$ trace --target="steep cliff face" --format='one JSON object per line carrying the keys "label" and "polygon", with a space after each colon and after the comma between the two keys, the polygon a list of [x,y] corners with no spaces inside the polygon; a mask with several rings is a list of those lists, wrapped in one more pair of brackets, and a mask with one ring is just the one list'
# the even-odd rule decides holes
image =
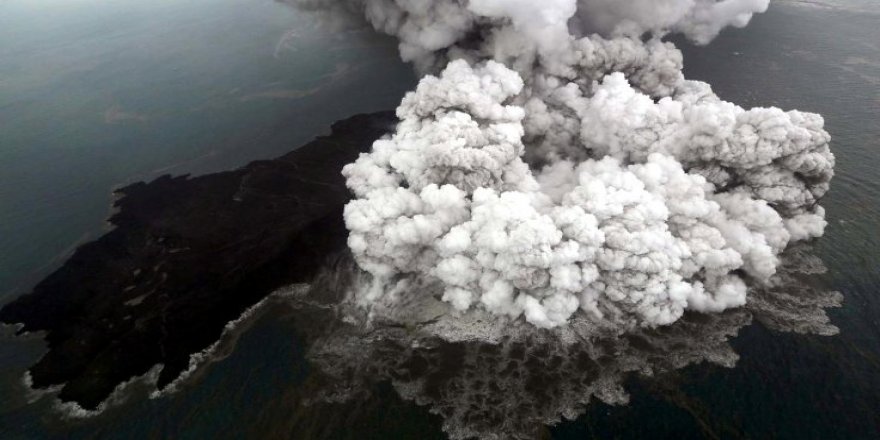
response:
{"label": "steep cliff face", "polygon": [[34,388],[63,384],[59,397],[88,409],[96,408],[118,384],[148,371],[156,364],[164,365],[157,384],[162,389],[188,367],[189,356],[207,347],[219,337],[225,325],[281,285],[309,281],[328,255],[345,248],[347,233],[342,220],[342,208],[350,197],[340,170],[397,123],[391,111],[357,116],[335,123],[331,132],[277,159],[254,162],[238,170],[191,178],[164,176],[150,183],[138,183],[118,190],[117,213],[109,220],[116,228],[92,243],[81,246],[64,265],[37,285],[33,291],[0,309],[0,322],[24,324],[20,332],[45,331],[49,352],[30,369]]}

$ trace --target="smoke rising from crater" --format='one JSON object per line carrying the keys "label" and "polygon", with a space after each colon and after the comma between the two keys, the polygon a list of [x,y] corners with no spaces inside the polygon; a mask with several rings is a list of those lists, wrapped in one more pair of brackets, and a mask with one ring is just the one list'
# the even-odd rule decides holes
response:
{"label": "smoke rising from crater", "polygon": [[753,15],[767,10],[769,0],[557,0],[536,2],[529,0],[357,0],[341,1],[293,0],[294,5],[334,15],[363,18],[377,30],[399,38],[401,57],[426,73],[416,90],[407,95],[396,112],[401,121],[395,132],[343,170],[355,198],[345,209],[349,245],[360,267],[374,275],[374,287],[361,298],[365,304],[393,301],[393,286],[412,278],[437,286],[438,295],[457,312],[481,311],[547,328],[563,326],[578,312],[593,322],[619,329],[672,324],[686,311],[719,312],[746,304],[749,286],[766,284],[776,272],[780,254],[790,243],[823,235],[824,212],[817,202],[829,188],[834,162],[820,115],[772,108],[745,109],[717,98],[708,84],[683,78],[681,52],[659,38],[672,31],[705,45],[726,26],[745,26]]}

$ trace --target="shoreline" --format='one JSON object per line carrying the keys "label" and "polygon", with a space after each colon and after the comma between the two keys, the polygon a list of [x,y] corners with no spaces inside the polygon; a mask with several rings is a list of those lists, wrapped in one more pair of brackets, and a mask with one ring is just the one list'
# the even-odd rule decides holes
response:
{"label": "shoreline", "polygon": [[174,387],[193,370],[193,356],[219,345],[230,322],[236,322],[281,287],[310,282],[328,256],[345,246],[347,235],[342,219],[342,209],[350,196],[339,171],[397,123],[391,111],[351,117],[333,124],[332,131],[277,159],[256,161],[236,170],[198,176],[160,177],[149,183],[139,182],[117,190],[109,223],[116,226],[98,239],[80,246],[61,267],[41,281],[29,294],[18,297],[0,309],[0,322],[21,324],[13,332],[20,335],[43,330],[48,352],[27,370],[35,390],[59,386],[58,399],[89,411],[98,409],[119,385],[153,372],[160,363],[163,367],[156,375],[157,392]]}

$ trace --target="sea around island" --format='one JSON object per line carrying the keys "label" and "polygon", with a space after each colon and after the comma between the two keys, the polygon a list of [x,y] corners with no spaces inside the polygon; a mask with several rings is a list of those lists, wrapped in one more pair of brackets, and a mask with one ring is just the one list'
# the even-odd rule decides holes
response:
{"label": "sea around island", "polygon": [[[17,0],[0,5],[0,118],[5,123],[0,151],[0,282],[4,303],[25,292],[66,258],[73,248],[102,234],[113,187],[166,174],[207,173],[238,167],[254,159],[277,157],[326,130],[333,121],[361,112],[392,109],[416,79],[407,66],[398,61],[393,41],[361,33],[342,34],[314,28],[312,22],[283,6],[266,1],[113,3],[112,8],[93,0],[65,2],[38,0],[35,7]],[[546,430],[549,438],[873,438],[880,429],[880,241],[880,122],[880,8],[869,2],[837,0],[825,2],[777,1],[747,28],[727,30],[707,48],[681,43],[687,77],[708,81],[722,98],[743,106],[774,106],[823,114],[838,162],[831,192],[823,201],[829,222],[826,236],[811,245],[827,269],[821,283],[844,294],[843,307],[828,312],[841,333],[831,337],[778,332],[759,322],[743,327],[731,343],[739,358],[734,369],[701,363],[650,379],[633,376],[623,384],[631,396],[627,405],[611,406],[595,401],[581,414]],[[52,396],[29,391],[22,385],[25,369],[45,352],[38,336],[4,340],[0,348],[1,438],[444,438],[441,416],[401,396],[386,380],[340,403],[306,405],[315,368],[306,358],[308,328],[285,306],[283,295],[270,298],[228,329],[206,362],[172,392],[151,398],[143,385],[132,384],[103,413],[79,419],[57,408]]]}

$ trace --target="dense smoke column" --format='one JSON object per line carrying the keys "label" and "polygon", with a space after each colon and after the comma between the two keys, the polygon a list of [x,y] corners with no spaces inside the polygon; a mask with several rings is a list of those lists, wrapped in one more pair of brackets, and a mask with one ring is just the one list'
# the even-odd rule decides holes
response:
{"label": "dense smoke column", "polygon": [[744,109],[718,98],[707,84],[683,79],[681,54],[674,46],[659,39],[667,32],[680,32],[699,43],[708,43],[724,26],[744,26],[753,14],[767,10],[767,0],[604,0],[336,1],[296,0],[300,7],[362,18],[378,30],[399,38],[401,56],[427,74],[397,109],[401,121],[395,133],[343,171],[356,198],[346,208],[345,219],[350,232],[349,245],[359,265],[374,276],[373,288],[361,299],[367,304],[386,299],[402,280],[418,278],[438,286],[439,296],[458,312],[478,310],[548,328],[563,325],[579,310],[594,322],[620,329],[672,324],[687,310],[718,312],[746,304],[748,287],[766,284],[776,272],[780,254],[790,243],[822,235],[825,212],[816,203],[828,189],[835,162],[819,115],[771,108]]}

